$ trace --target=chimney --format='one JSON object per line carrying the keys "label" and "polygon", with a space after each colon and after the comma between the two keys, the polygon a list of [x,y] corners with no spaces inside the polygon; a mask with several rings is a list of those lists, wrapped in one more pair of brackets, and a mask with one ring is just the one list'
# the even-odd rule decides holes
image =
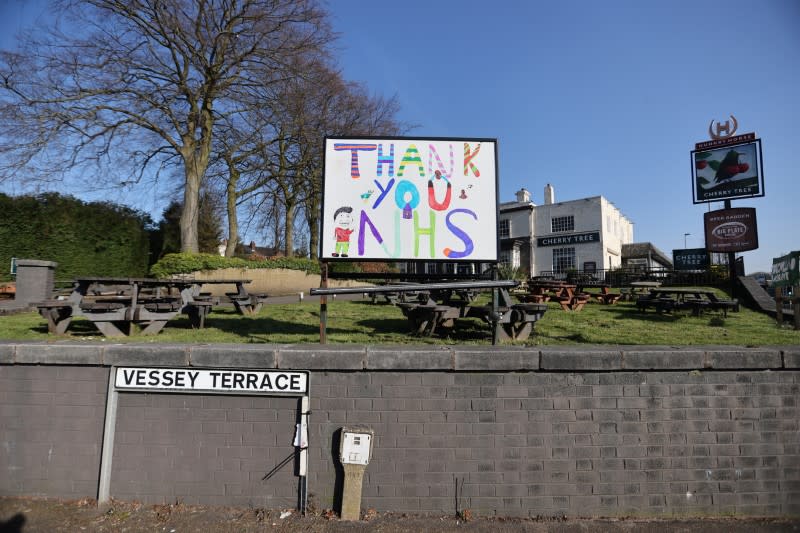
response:
{"label": "chimney", "polygon": [[548,183],[544,189],[544,201],[545,205],[549,205],[554,203],[554,190],[551,184]]}
{"label": "chimney", "polygon": [[529,202],[531,201],[530,192],[528,191],[524,188],[521,189],[515,193],[516,195],[516,201],[519,202]]}

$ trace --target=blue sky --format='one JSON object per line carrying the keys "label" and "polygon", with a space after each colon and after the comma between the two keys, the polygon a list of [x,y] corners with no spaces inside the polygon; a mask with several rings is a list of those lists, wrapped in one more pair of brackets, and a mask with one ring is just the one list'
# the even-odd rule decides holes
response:
{"label": "blue sky", "polygon": [[[769,270],[772,258],[800,248],[796,207],[800,194],[800,169],[794,161],[800,150],[800,6],[796,0],[732,1],[537,1],[407,0],[401,3],[333,0],[329,3],[336,30],[340,32],[340,59],[346,78],[365,82],[375,91],[399,96],[403,119],[419,125],[410,135],[486,137],[498,138],[501,202],[514,199],[514,192],[525,186],[541,204],[544,185],[553,184],[558,202],[603,194],[634,222],[635,241],[650,241],[667,254],[686,243],[688,247],[703,247],[703,214],[710,206],[692,203],[690,153],[696,142],[707,140],[709,123],[736,117],[740,133],[754,132],[762,139],[766,196],[732,201],[732,206],[757,208],[760,249],[742,254],[747,271]],[[712,210],[724,207],[719,201],[710,205]]]}
{"label": "blue sky", "polygon": [[[345,78],[366,83],[372,91],[400,98],[402,120],[418,125],[409,135],[498,138],[500,199],[508,202],[522,186],[532,192],[534,202],[541,203],[544,184],[552,183],[558,202],[603,194],[633,222],[635,241],[650,241],[667,254],[686,243],[689,248],[703,247],[703,212],[722,208],[722,203],[692,204],[690,153],[696,142],[707,140],[709,123],[737,117],[740,133],[754,132],[762,139],[766,196],[732,201],[732,206],[757,208],[760,249],[742,253],[747,271],[769,270],[772,258],[799,248],[797,205],[800,197],[800,132],[800,3],[796,0],[742,0],[607,1],[441,0],[390,2],[358,0],[329,0],[334,29],[341,34],[336,50]],[[41,0],[0,0],[0,47],[14,47],[13,34],[36,20],[43,11]],[[135,206],[159,214],[160,205],[144,204]]]}

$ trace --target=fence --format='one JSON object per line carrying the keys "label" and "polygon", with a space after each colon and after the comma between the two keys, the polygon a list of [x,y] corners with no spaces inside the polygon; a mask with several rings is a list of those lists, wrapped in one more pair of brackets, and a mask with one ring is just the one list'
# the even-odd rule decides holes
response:
{"label": "fence", "polygon": [[687,271],[639,268],[631,269],[600,269],[593,271],[572,270],[564,272],[542,271],[539,277],[543,277],[564,280],[571,282],[592,281],[600,281],[608,283],[616,287],[623,287],[630,286],[630,283],[640,281],[657,281],[670,286],[692,286],[696,285],[711,286],[721,286],[728,287],[730,282],[729,272],[726,270],[713,268],[709,270]]}

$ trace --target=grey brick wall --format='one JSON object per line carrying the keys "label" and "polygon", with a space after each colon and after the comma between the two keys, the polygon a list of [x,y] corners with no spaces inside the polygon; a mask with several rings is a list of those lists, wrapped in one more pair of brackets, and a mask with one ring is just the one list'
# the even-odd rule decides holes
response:
{"label": "grey brick wall", "polygon": [[268,479],[263,478],[294,451],[292,444],[299,401],[295,398],[178,394],[120,393],[118,409],[111,483],[113,497],[151,503],[180,502],[191,504],[237,505],[260,508],[291,508],[297,504],[298,485],[293,460]]}
{"label": "grey brick wall", "polygon": [[[454,513],[456,506],[485,515],[525,516],[730,515],[800,515],[800,359],[797,347],[747,349],[735,348],[597,347],[546,349],[442,347],[424,348],[293,346],[164,347],[106,346],[0,345],[0,495],[33,495],[76,498],[96,497],[108,364],[310,369],[311,413],[308,485],[312,503],[319,508],[334,508],[341,471],[337,462],[339,429],[345,425],[365,424],[375,430],[373,458],[365,473],[362,507],[401,512]],[[292,461],[268,480],[263,477],[294,451],[291,445],[299,404],[296,398],[174,394],[120,393],[111,481],[112,497],[158,503],[175,501],[274,508],[293,507],[297,501],[297,479]]]}
{"label": "grey brick wall", "polygon": [[[558,373],[327,373],[313,376],[313,441],[329,444],[340,425],[365,423],[376,431],[374,454],[364,480],[364,507],[408,512],[455,510],[455,486],[463,487],[461,505],[482,514],[522,515],[631,515],[718,514],[779,515],[800,513],[800,413],[797,406],[800,388],[800,372],[684,371],[672,372]],[[309,484],[312,491],[323,491],[335,481],[331,462],[315,455]]]}
{"label": "grey brick wall", "polygon": [[25,495],[70,498],[96,497],[97,489],[107,386],[108,369],[104,367],[0,365],[0,495]]}

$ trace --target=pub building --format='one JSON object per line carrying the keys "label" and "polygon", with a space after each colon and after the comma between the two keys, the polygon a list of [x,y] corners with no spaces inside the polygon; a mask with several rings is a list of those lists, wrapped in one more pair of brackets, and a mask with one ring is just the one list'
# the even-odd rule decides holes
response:
{"label": "pub building", "polygon": [[633,224],[612,202],[601,196],[561,202],[555,202],[554,188],[548,183],[544,189],[544,203],[539,205],[532,202],[530,192],[523,188],[517,192],[515,201],[500,203],[499,211],[500,261],[535,276],[572,271],[592,272],[622,267],[625,263],[624,246],[633,243]]}

